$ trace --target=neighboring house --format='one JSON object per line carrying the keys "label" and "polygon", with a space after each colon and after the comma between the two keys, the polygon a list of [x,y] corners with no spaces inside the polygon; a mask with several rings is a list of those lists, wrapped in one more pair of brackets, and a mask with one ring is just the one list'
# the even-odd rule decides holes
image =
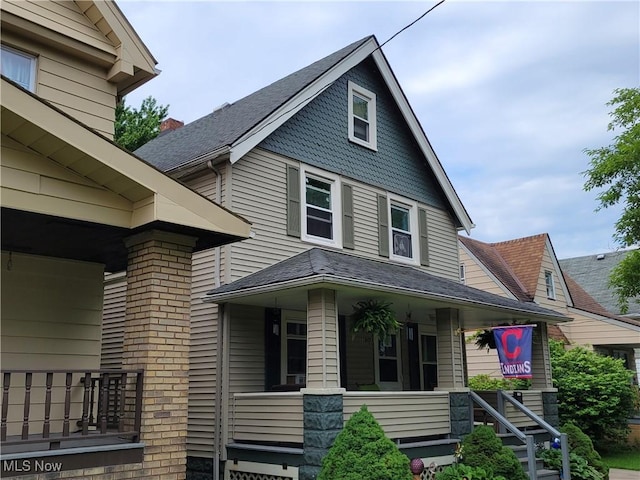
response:
{"label": "neighboring house", "polygon": [[[630,251],[626,250],[558,260],[564,272],[568,274],[592,297],[609,312],[619,316],[640,322],[640,299],[636,298],[630,299],[627,312],[623,314],[621,311],[613,291],[609,286],[609,278],[613,269]],[[609,355],[618,356],[623,352],[613,348],[602,348],[601,351]],[[635,365],[636,371],[640,371],[640,349],[635,349]],[[628,364],[633,361],[627,356],[622,356]],[[640,333],[636,333],[636,338],[640,344]]]}
{"label": "neighboring house", "polygon": [[[525,301],[531,301],[572,318],[571,322],[559,324],[548,331],[558,339],[568,342],[568,347],[582,345],[600,352],[626,359],[628,368],[634,369],[634,348],[640,347],[640,321],[613,315],[597,302],[565,271],[561,269],[548,235],[542,234],[533,236],[489,244],[460,235],[460,262],[466,284],[496,294]],[[497,357],[494,351],[478,350],[473,343],[468,344],[469,376],[483,373],[495,376],[500,375]]]}
{"label": "neighboring house", "polygon": [[[252,221],[252,239],[195,254],[192,290],[188,452],[189,467],[203,478],[216,477],[223,467],[228,479],[315,479],[321,460],[346,419],[365,402],[388,434],[407,455],[450,462],[456,441],[472,427],[462,331],[504,321],[524,320],[538,325],[533,361],[536,371],[528,405],[538,413],[552,412],[556,397],[552,389],[546,327],[568,319],[563,315],[538,305],[469,288],[459,283],[458,231],[473,228],[470,219],[433,150],[374,37],[366,37],[254,93],[178,129],[168,131],[135,152],[154,165]],[[372,299],[390,302],[403,329],[385,339],[351,333],[351,315],[356,302]],[[119,366],[118,352],[122,282],[116,277],[107,284],[109,347],[103,354],[109,366]]]}
{"label": "neighboring house", "polygon": [[[1,104],[1,335],[2,400],[0,434],[1,477],[118,479],[125,478],[185,478],[186,471],[187,386],[191,253],[248,237],[251,225],[112,143],[116,99],[155,76],[154,60],[115,4],[103,1],[32,2],[4,0],[1,4],[2,23]],[[100,370],[104,272],[125,270],[127,278],[122,364],[115,370]]]}
{"label": "neighboring house", "polygon": [[640,319],[640,298],[634,298],[629,301],[628,310],[624,315],[621,311],[614,293],[609,284],[609,278],[613,268],[632,250],[622,250],[620,251],[610,252],[578,257],[568,258],[559,260],[560,265],[564,272],[568,273],[593,298],[608,311],[616,315],[628,317],[635,319]]}

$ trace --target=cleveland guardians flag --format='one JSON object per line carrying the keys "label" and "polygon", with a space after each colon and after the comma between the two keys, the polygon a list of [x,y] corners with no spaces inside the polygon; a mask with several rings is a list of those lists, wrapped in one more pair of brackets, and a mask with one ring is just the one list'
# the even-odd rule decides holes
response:
{"label": "cleveland guardians flag", "polygon": [[515,326],[495,327],[492,329],[494,336],[500,364],[501,371],[504,378],[517,378],[528,379],[532,378],[531,358],[532,354],[532,339],[533,325],[513,325]]}

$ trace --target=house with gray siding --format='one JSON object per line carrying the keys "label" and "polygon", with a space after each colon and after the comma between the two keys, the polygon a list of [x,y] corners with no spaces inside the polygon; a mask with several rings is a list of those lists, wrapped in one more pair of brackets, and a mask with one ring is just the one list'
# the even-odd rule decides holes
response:
{"label": "house with gray siding", "polygon": [[[365,403],[386,432],[407,455],[443,465],[451,462],[456,442],[472,428],[463,330],[518,320],[536,324],[533,389],[527,392],[531,409],[554,423],[555,394],[551,384],[546,328],[569,318],[535,303],[506,298],[465,286],[459,280],[458,231],[471,231],[473,224],[411,108],[374,36],[359,40],[254,93],[178,129],[168,131],[135,152],[153,165],[251,222],[251,239],[193,254],[189,384],[188,465],[195,478],[217,478],[223,471],[226,479],[315,479],[323,456],[349,416]],[[402,327],[386,339],[351,331],[354,305],[367,299],[389,303]],[[114,367],[118,362],[118,278],[108,284],[110,350],[102,358]],[[514,409],[509,419],[526,426],[527,419]]]}

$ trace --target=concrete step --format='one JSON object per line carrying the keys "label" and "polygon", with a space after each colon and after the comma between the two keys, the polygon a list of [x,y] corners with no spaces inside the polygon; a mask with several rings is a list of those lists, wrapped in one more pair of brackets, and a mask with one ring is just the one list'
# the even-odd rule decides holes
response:
{"label": "concrete step", "polygon": [[560,475],[558,471],[554,470],[542,469],[538,469],[537,472],[537,479],[540,480],[560,480]]}

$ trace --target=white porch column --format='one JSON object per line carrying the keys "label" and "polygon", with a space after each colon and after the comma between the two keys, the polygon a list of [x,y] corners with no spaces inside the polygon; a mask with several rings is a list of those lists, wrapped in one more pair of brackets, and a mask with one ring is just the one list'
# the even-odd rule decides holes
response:
{"label": "white porch column", "polygon": [[445,390],[463,388],[465,387],[465,375],[463,345],[464,336],[461,332],[459,318],[459,313],[457,309],[448,308],[436,309],[437,349],[438,381],[438,389]]}
{"label": "white porch column", "polygon": [[307,318],[307,363],[306,392],[310,393],[315,390],[340,389],[340,371],[338,345],[338,315],[336,301],[336,291],[328,289],[317,289],[308,291]]}

